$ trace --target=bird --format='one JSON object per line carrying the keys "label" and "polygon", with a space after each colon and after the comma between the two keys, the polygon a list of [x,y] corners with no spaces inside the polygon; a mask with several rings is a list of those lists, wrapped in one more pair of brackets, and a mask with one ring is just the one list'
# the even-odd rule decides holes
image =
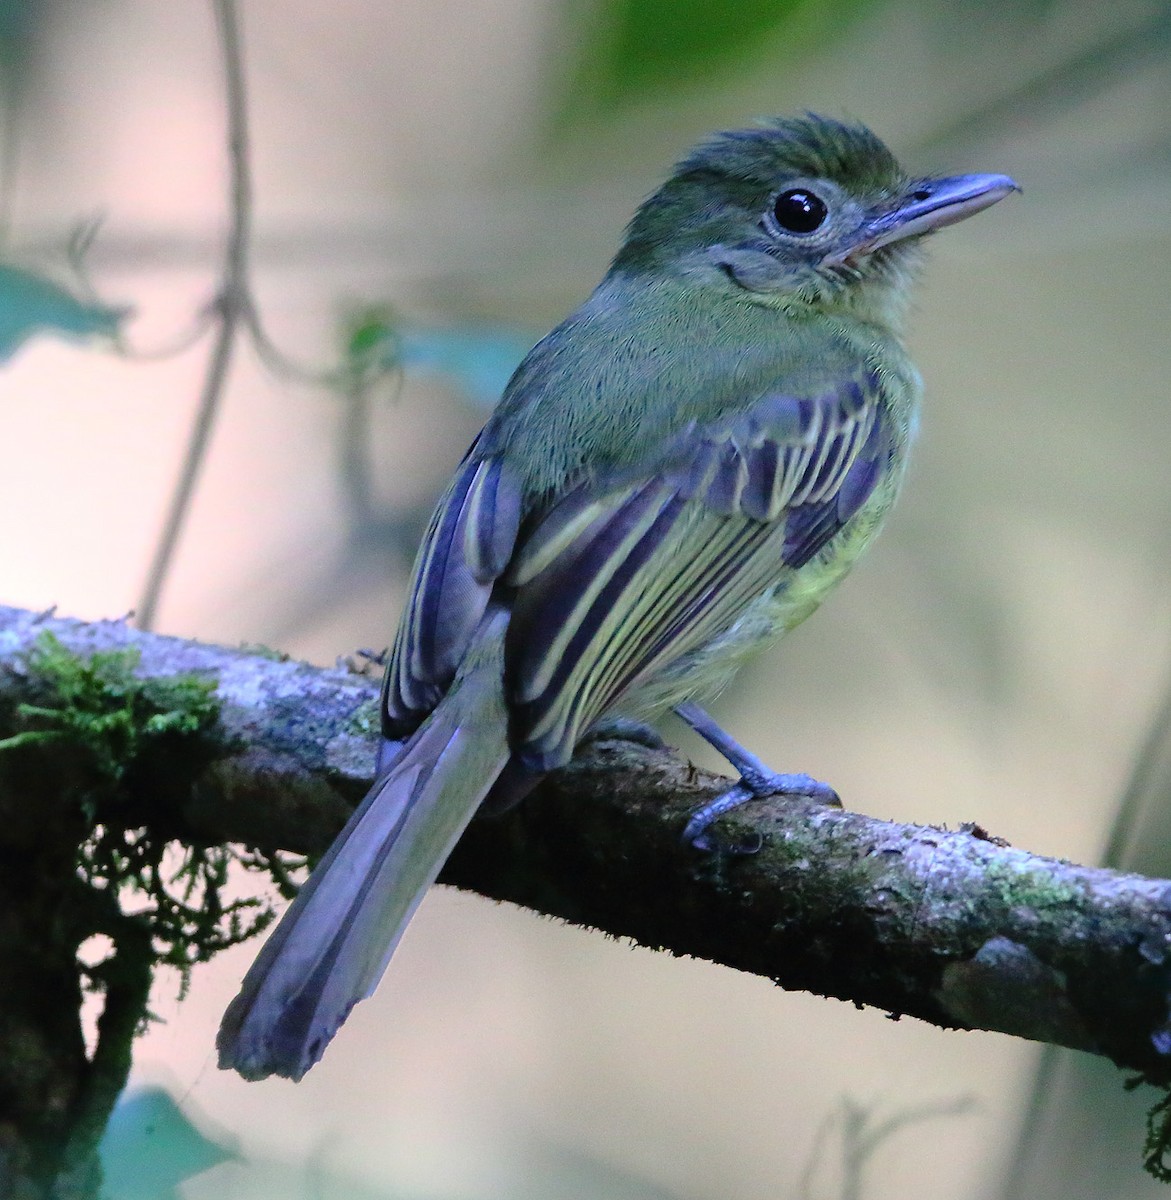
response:
{"label": "bird", "polygon": [[[597,731],[677,711],[742,767],[728,804],[762,789],[835,799],[834,789],[805,775],[771,774],[719,729],[698,703],[724,688],[742,662],[803,621],[848,571],[879,530],[899,490],[918,418],[922,382],[902,342],[909,297],[927,236],[1020,190],[1005,174],[911,177],[877,136],[862,124],[808,113],[713,135],[685,155],[664,184],[637,208],[618,252],[592,295],[527,353],[440,500],[421,543],[381,693],[382,737],[373,787],[314,870],[256,958],[224,1016],[217,1041],[220,1066],[253,1080],[275,1075],[298,1080],[315,1064],[355,1004],[372,993],[415,909],[476,810],[514,805]],[[690,822],[687,836],[702,846],[719,804]]]}

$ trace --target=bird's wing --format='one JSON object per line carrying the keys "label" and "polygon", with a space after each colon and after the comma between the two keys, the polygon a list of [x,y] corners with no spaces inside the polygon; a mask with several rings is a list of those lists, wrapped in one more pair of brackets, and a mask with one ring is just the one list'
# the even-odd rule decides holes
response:
{"label": "bird's wing", "polygon": [[546,770],[567,760],[581,734],[620,697],[667,666],[726,633],[750,604],[816,556],[871,496],[891,452],[892,434],[877,374],[868,372],[810,398],[770,392],[732,420],[690,426],[666,448],[655,473],[595,478],[566,495],[531,528],[526,528],[501,583],[515,589],[506,650],[506,690],[513,719],[512,744],[527,766]]}
{"label": "bird's wing", "polygon": [[435,510],[416,559],[410,595],[405,607],[383,685],[383,729],[390,737],[408,737],[446,693],[487,606],[493,585],[513,555],[521,509],[521,489],[501,460],[476,458],[474,444]]}

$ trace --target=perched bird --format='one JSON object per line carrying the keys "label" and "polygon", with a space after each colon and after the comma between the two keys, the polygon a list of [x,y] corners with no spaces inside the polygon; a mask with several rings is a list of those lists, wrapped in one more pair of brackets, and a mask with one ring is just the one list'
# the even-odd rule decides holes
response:
{"label": "perched bird", "polygon": [[[691,700],[720,690],[743,660],[806,618],[874,537],[897,494],[916,421],[921,382],[901,342],[902,319],[923,236],[991,205],[1017,187],[1003,174],[912,179],[868,128],[809,115],[715,135],[682,160],[669,180],[638,208],[611,267],[591,297],[528,353],[440,501],[420,548],[382,692],[384,740],[377,781],[262,949],[225,1016],[218,1039],[220,1065],[253,1079],[275,1074],[298,1079],[316,1062],[354,1004],[372,992],[419,901],[478,807],[515,802],[601,723],[677,710],[736,758],[737,749]],[[770,776],[749,757],[740,791],[780,790],[833,797],[832,789],[805,776]],[[713,813],[688,827],[696,838]]]}

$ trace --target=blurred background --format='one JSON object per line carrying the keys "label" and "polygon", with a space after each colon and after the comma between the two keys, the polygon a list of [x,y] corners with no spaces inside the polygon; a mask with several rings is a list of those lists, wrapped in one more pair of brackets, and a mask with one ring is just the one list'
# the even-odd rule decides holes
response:
{"label": "blurred background", "polygon": [[[1171,874],[1171,707],[1171,404],[1171,7],[1151,0],[988,0],[979,6],[917,0],[246,0],[240,3],[252,178],[250,284],[271,348],[243,332],[223,383],[191,501],[152,604],[156,629],[230,643],[263,642],[320,663],[391,639],[417,535],[436,496],[525,348],[586,295],[605,268],[632,208],[706,131],[805,108],[866,121],[913,169],[1011,172],[1026,193],[935,240],[910,336],[928,390],[921,437],[904,497],[881,541],[819,615],[741,679],[716,710],[725,724],[777,767],[830,779],[851,807],[894,820],[981,825],[1032,851]],[[630,1200],[1143,1197],[1163,1192],[1139,1168],[1145,1093],[1125,1094],[1113,1068],[989,1034],[955,1034],[799,994],[704,963],[671,959],[468,895],[432,891],[383,982],[303,1084],[247,1084],[214,1068],[213,1031],[254,950],[240,947],[198,972],[185,1002],[163,977],[109,1154],[112,1196]],[[223,53],[211,4],[124,0],[2,0],[3,140],[0,162],[0,600],[94,619],[139,610],[207,379],[230,212]],[[710,763],[673,723],[667,737]],[[155,1104],[185,1136],[166,1140]]]}

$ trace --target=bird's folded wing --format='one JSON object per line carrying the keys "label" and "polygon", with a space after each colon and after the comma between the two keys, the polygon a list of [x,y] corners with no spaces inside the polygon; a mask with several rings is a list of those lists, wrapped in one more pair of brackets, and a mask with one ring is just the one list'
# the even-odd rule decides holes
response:
{"label": "bird's folded wing", "polygon": [[891,434],[877,376],[869,372],[812,398],[769,392],[731,421],[687,427],[666,449],[654,474],[616,473],[586,482],[560,500],[533,529],[526,529],[501,583],[515,589],[506,647],[506,691],[513,717],[512,743],[528,765],[545,770],[564,762],[592,722],[625,693],[666,666],[727,633],[755,598],[778,586],[823,549],[870,497],[891,451]]}
{"label": "bird's folded wing", "polygon": [[520,487],[498,459],[476,459],[473,446],[437,507],[421,545],[415,564],[410,595],[404,611],[383,686],[383,704],[388,730],[393,736],[408,736],[441,699],[451,683],[488,604],[493,584],[507,566],[515,545],[521,506]]}

